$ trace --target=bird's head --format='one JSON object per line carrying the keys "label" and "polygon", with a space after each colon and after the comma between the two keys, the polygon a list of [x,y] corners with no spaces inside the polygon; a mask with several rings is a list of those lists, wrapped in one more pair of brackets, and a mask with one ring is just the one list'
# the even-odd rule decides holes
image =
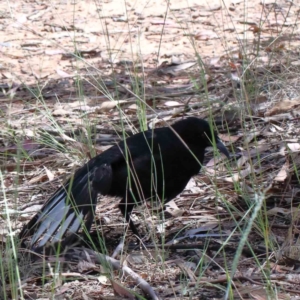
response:
{"label": "bird's head", "polygon": [[202,119],[194,117],[190,117],[183,120],[181,120],[173,124],[172,127],[186,143],[188,146],[192,146],[204,148],[212,146],[213,147],[217,147],[222,154],[226,155],[229,159],[230,155],[225,145],[221,141],[218,136],[216,132],[212,130],[208,122]]}

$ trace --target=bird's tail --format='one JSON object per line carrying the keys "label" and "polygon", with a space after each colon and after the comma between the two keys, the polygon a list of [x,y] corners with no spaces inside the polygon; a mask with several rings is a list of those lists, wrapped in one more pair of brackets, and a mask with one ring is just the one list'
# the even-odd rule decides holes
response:
{"label": "bird's tail", "polygon": [[88,163],[76,172],[72,178],[67,181],[67,183],[57,190],[44,205],[40,211],[24,226],[19,236],[22,242],[21,245],[34,250],[40,249],[50,242],[53,245],[62,241],[68,238],[76,236],[82,225],[85,225],[86,230],[89,231],[94,219],[95,208],[97,201],[97,191],[94,190],[91,183],[91,178],[94,172],[88,168]]}

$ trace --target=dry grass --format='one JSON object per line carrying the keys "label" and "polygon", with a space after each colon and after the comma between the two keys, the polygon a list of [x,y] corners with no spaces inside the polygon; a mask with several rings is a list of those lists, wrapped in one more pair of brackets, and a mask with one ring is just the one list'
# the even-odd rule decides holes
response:
{"label": "dry grass", "polygon": [[[28,49],[10,46],[11,52],[3,51],[0,60],[5,63],[2,73],[0,112],[2,118],[0,148],[2,195],[2,220],[0,224],[2,241],[1,277],[2,299],[31,299],[61,297],[76,299],[110,297],[115,293],[121,294],[120,299],[124,299],[124,291],[114,283],[119,282],[128,289],[144,295],[134,281],[119,271],[109,271],[93,261],[86,263],[75,261],[29,264],[18,250],[12,251],[11,238],[55,190],[76,168],[123,137],[139,131],[147,125],[162,126],[161,118],[171,123],[179,118],[192,115],[212,120],[234,158],[229,161],[214,159],[212,151],[208,153],[201,173],[190,182],[184,192],[162,210],[145,206],[136,208],[133,216],[148,238],[146,250],[133,251],[130,247],[130,235],[117,207],[118,199],[100,198],[97,210],[97,220],[91,236],[98,251],[110,255],[122,237],[126,237],[125,249],[120,259],[151,285],[161,299],[212,299],[227,296],[232,299],[292,299],[300,294],[298,283],[299,248],[298,239],[300,145],[299,141],[299,70],[296,34],[297,9],[280,2],[281,14],[276,14],[277,5],[258,6],[263,13],[258,17],[250,7],[247,15],[255,24],[246,25],[232,17],[231,24],[238,39],[229,36],[227,26],[219,24],[220,14],[225,16],[225,8],[217,10],[206,9],[208,20],[219,20],[214,27],[220,47],[204,22],[182,24],[180,16],[190,10],[171,10],[170,20],[179,27],[166,27],[164,35],[159,34],[153,28],[157,18],[144,10],[149,27],[146,36],[139,44],[146,54],[133,51],[129,46],[137,43],[138,37],[128,33],[140,21],[129,19],[127,33],[104,35],[118,27],[116,22],[107,22],[101,36],[107,47],[107,57],[89,42],[96,34],[91,30],[69,27],[46,34],[29,18],[22,31],[19,26],[14,34],[30,33],[29,40],[35,38],[44,45],[44,66],[39,52],[27,58]],[[184,62],[176,65],[161,63],[172,51],[172,46],[180,52]],[[38,9],[44,17],[36,19],[45,27],[56,24],[57,18],[49,25],[47,14],[52,13],[53,5],[46,6]],[[108,36],[114,41],[118,60],[110,61],[112,48],[106,45]],[[65,15],[66,24],[82,24],[72,14],[70,10]],[[76,52],[71,38],[61,33],[84,32],[76,37]],[[57,49],[67,50],[54,58],[48,54]],[[251,34],[249,39],[239,39],[241,32]],[[175,36],[184,41],[176,48]],[[104,19],[94,15],[92,19],[102,23]],[[54,2],[60,11],[59,17],[65,8]],[[87,12],[81,2],[79,12]],[[8,23],[13,24],[13,18],[5,17]],[[4,33],[11,34],[9,25]],[[85,52],[80,46],[82,42],[86,46]],[[230,277],[232,289],[227,287]],[[158,50],[154,55],[149,49]],[[197,30],[192,36],[187,33]]]}

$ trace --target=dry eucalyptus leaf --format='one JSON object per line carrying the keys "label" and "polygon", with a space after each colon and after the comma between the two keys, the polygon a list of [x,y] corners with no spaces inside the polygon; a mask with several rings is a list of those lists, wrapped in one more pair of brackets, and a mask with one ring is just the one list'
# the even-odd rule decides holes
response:
{"label": "dry eucalyptus leaf", "polygon": [[291,212],[292,212],[290,208],[286,209],[281,207],[276,207],[274,208],[273,208],[267,211],[267,215],[271,216],[273,215],[277,215],[278,213],[286,215],[291,214]]}
{"label": "dry eucalyptus leaf", "polygon": [[229,142],[233,143],[240,139],[243,136],[239,136],[231,135],[232,136],[225,134],[219,134],[220,139],[225,142]]}
{"label": "dry eucalyptus leaf", "polygon": [[221,152],[219,157],[213,157],[206,165],[207,168],[212,167],[218,164],[223,161],[227,158],[223,153],[222,154]]}
{"label": "dry eucalyptus leaf", "polygon": [[265,113],[265,116],[271,116],[279,114],[288,112],[297,106],[300,105],[300,97],[299,99],[291,100],[284,100],[277,103],[271,109]]}
{"label": "dry eucalyptus leaf", "polygon": [[178,106],[182,105],[182,104],[176,101],[167,101],[163,104],[166,106],[171,107]]}
{"label": "dry eucalyptus leaf", "polygon": [[68,110],[66,110],[62,108],[58,109],[57,109],[52,112],[53,116],[65,115],[69,115],[73,113],[74,112],[72,112]]}
{"label": "dry eucalyptus leaf", "polygon": [[275,178],[274,177],[274,181],[280,182],[284,182],[286,179],[288,175],[287,171],[288,169],[288,163],[285,163],[277,174]]}
{"label": "dry eucalyptus leaf", "polygon": [[102,103],[101,104],[99,110],[106,111],[107,111],[114,108],[119,105],[126,103],[128,103],[128,101],[127,100],[123,100],[115,101],[111,100],[113,101],[106,101]]}
{"label": "dry eucalyptus leaf", "polygon": [[59,76],[63,78],[68,78],[74,76],[72,75],[71,75],[62,70],[58,68],[57,67],[56,71]]}
{"label": "dry eucalyptus leaf", "polygon": [[296,152],[300,151],[300,144],[298,143],[289,143],[287,144],[289,148],[292,152]]}
{"label": "dry eucalyptus leaf", "polygon": [[118,295],[122,297],[124,297],[124,299],[130,299],[134,300],[135,298],[134,294],[133,294],[119,283],[117,281],[110,279],[112,286],[116,295]]}
{"label": "dry eucalyptus leaf", "polygon": [[46,174],[41,174],[39,175],[34,177],[28,181],[28,184],[31,184],[43,182],[47,181],[48,178]]}
{"label": "dry eucalyptus leaf", "polygon": [[244,169],[237,173],[233,173],[231,178],[226,178],[226,181],[231,182],[237,182],[241,179],[245,178],[247,176],[252,173],[252,168],[250,164],[248,164],[246,169]]}
{"label": "dry eucalyptus leaf", "polygon": [[241,168],[249,159],[249,157],[244,155],[243,155],[238,159],[237,163],[237,167]]}
{"label": "dry eucalyptus leaf", "polygon": [[184,212],[183,210],[179,209],[175,202],[173,201],[175,200],[173,200],[169,201],[169,202],[165,204],[166,208],[166,211],[174,217],[182,216]]}
{"label": "dry eucalyptus leaf", "polygon": [[44,167],[44,168],[46,172],[47,178],[48,176],[49,181],[52,181],[54,178],[55,177],[53,173],[45,166]]}

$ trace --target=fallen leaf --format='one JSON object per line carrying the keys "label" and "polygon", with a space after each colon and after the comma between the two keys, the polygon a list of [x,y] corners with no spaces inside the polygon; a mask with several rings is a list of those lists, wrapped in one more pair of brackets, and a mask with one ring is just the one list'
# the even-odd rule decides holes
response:
{"label": "fallen leaf", "polygon": [[32,184],[36,183],[43,182],[47,181],[48,178],[46,174],[41,174],[39,175],[34,177],[28,181],[28,184]]}
{"label": "fallen leaf", "polygon": [[288,176],[288,163],[286,163],[281,167],[280,171],[279,171],[274,179],[274,181],[280,182],[284,182]]}
{"label": "fallen leaf", "polygon": [[62,109],[57,109],[52,112],[53,116],[65,115],[69,115],[73,113],[74,112],[71,112],[61,108]]}
{"label": "fallen leaf", "polygon": [[117,106],[122,104],[129,103],[127,100],[121,100],[117,101],[111,100],[113,101],[106,101],[102,103],[101,104],[99,109],[96,110],[107,111],[111,109],[116,107]]}
{"label": "fallen leaf", "polygon": [[57,67],[56,71],[59,76],[63,78],[68,78],[74,76],[72,75],[71,75],[62,70],[58,68]]}
{"label": "fallen leaf", "polygon": [[297,106],[300,105],[300,97],[299,99],[289,100],[284,100],[276,103],[270,110],[265,113],[265,116],[271,116],[283,113],[288,112]]}
{"label": "fallen leaf", "polygon": [[300,151],[300,144],[298,143],[288,143],[287,145],[289,149],[293,152],[297,152]]}
{"label": "fallen leaf", "polygon": [[290,208],[288,209],[287,209],[280,207],[277,207],[273,208],[267,211],[267,215],[271,216],[276,215],[279,213],[286,215],[291,214],[292,212]]}
{"label": "fallen leaf", "polygon": [[163,104],[166,106],[172,107],[177,106],[183,105],[182,104],[176,101],[167,101]]}
{"label": "fallen leaf", "polygon": [[219,157],[213,157],[206,165],[207,169],[208,168],[212,167],[226,159],[226,156],[222,153],[221,152]]}
{"label": "fallen leaf", "polygon": [[134,300],[135,298],[134,294],[133,294],[128,290],[116,281],[111,279],[110,279],[112,286],[114,290],[115,294],[127,299],[131,299]]}
{"label": "fallen leaf", "polygon": [[166,206],[166,211],[174,217],[182,216],[184,212],[184,211],[178,208],[178,207],[174,201],[175,200],[172,200],[164,205]]}
{"label": "fallen leaf", "polygon": [[243,136],[230,135],[232,136],[225,134],[219,134],[220,139],[225,142],[229,142],[233,143],[240,139]]}
{"label": "fallen leaf", "polygon": [[45,165],[44,168],[46,172],[47,178],[48,176],[49,181],[52,181],[54,179],[54,175]]}
{"label": "fallen leaf", "polygon": [[246,169],[244,169],[237,173],[233,173],[231,178],[226,178],[225,180],[229,182],[238,182],[239,180],[244,178],[253,172],[253,171],[250,164],[248,164]]}

